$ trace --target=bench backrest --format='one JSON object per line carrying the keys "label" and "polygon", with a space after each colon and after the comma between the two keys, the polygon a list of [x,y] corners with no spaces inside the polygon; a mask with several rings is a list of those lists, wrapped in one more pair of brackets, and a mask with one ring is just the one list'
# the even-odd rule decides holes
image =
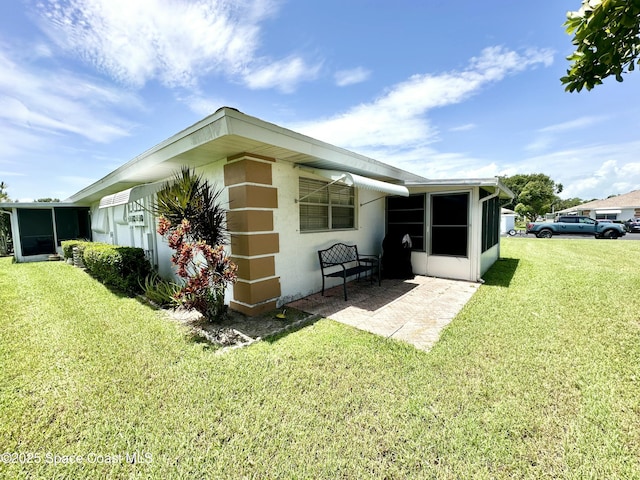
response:
{"label": "bench backrest", "polygon": [[341,243],[337,243],[327,249],[318,251],[321,267],[350,262],[358,260],[357,246],[353,245],[348,245]]}

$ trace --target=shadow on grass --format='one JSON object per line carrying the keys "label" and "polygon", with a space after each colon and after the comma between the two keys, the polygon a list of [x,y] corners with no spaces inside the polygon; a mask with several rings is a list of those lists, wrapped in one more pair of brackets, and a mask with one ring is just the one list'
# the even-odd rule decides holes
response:
{"label": "shadow on grass", "polygon": [[519,259],[511,258],[499,258],[487,272],[484,277],[484,285],[498,286],[503,287],[509,287],[509,286],[517,268],[519,263]]}

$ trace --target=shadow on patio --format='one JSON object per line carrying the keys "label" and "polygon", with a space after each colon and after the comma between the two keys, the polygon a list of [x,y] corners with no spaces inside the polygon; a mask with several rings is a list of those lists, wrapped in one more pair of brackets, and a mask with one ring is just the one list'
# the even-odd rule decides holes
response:
{"label": "shadow on patio", "polygon": [[476,291],[480,284],[468,282],[430,277],[418,276],[411,280],[383,280],[381,286],[364,281],[347,283],[348,300],[344,301],[342,285],[325,290],[325,297],[318,293],[290,303],[287,306],[325,317],[375,334],[408,342],[420,349],[429,350],[438,339],[442,328],[450,322]]}

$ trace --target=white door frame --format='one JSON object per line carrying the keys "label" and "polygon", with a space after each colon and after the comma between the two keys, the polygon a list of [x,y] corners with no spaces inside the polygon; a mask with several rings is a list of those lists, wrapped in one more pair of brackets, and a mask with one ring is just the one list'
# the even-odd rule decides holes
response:
{"label": "white door frame", "polygon": [[[426,254],[426,271],[428,276],[432,276],[468,280],[472,280],[473,252],[472,232],[473,228],[472,222],[473,216],[474,190],[471,188],[457,190],[434,192],[428,192],[426,202],[427,221],[425,226],[426,230],[425,242]],[[467,209],[467,253],[466,257],[450,255],[435,255],[431,253],[432,245],[432,219],[433,197],[443,195],[467,195],[468,200]]]}

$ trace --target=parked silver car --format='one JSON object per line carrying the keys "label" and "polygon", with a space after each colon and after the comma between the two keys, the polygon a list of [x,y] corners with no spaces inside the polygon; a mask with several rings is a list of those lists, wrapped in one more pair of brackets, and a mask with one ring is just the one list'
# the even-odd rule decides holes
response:
{"label": "parked silver car", "polygon": [[629,233],[640,233],[640,218],[634,218],[627,220],[625,223],[625,227]]}

